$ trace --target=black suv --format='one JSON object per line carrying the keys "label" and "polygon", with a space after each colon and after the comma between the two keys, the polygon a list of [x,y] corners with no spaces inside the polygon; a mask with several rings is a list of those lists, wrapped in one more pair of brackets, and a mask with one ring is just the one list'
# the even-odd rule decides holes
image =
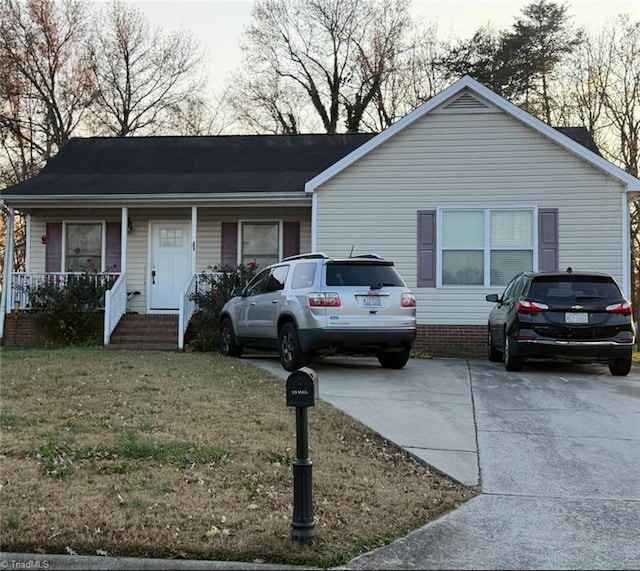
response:
{"label": "black suv", "polygon": [[489,294],[485,299],[496,304],[490,313],[488,325],[488,359],[496,362],[503,361],[507,371],[521,371],[524,360],[532,358],[558,358],[584,362],[607,362],[612,375],[626,376],[631,368],[635,332],[634,328],[631,303],[625,299],[614,279],[607,274],[592,272],[573,272],[569,267],[566,272],[546,273],[524,272],[515,276],[501,295]]}

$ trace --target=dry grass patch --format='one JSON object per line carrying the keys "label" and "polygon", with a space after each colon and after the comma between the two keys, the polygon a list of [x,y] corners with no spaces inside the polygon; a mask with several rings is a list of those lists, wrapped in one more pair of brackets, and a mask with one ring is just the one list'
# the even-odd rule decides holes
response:
{"label": "dry grass patch", "polygon": [[324,401],[309,411],[309,454],[313,462],[313,493],[317,540],[313,546],[301,546],[290,540],[293,492],[291,461],[295,458],[295,411],[285,406],[284,381],[244,362],[212,354],[108,351],[90,348],[57,350],[2,349],[1,419],[2,447],[0,458],[0,540],[4,550],[45,553],[76,553],[294,563],[328,567],[345,562],[357,554],[393,540],[458,506],[474,492],[434,473]]}

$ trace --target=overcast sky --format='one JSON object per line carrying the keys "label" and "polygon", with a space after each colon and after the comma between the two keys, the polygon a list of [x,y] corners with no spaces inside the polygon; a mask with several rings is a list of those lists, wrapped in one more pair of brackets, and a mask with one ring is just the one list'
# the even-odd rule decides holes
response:
{"label": "overcast sky", "polygon": [[[250,23],[252,2],[247,0],[227,1],[214,0],[184,1],[158,0],[126,0],[143,10],[150,22],[155,25],[161,25],[166,31],[180,29],[188,30],[208,49],[207,68],[210,78],[210,87],[215,88],[224,85],[227,74],[240,65],[239,41],[242,31]],[[445,1],[413,0],[412,12],[425,21],[436,21],[443,37],[468,37],[479,27],[490,22],[497,28],[509,27],[530,1],[510,0],[491,1],[481,0],[451,0]],[[571,0],[567,2],[576,25],[583,27],[599,26],[619,14],[627,13],[635,20],[640,20],[640,0],[609,1],[605,0]]]}

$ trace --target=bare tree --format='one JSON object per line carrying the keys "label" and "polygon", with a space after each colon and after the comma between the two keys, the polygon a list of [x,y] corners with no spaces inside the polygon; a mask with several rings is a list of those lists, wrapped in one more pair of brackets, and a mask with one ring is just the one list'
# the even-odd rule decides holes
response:
{"label": "bare tree", "polygon": [[[4,96],[0,121],[5,135],[2,140],[11,148],[10,138],[14,139],[13,148],[32,153],[39,166],[63,145],[80,122],[93,93],[84,46],[86,27],[86,7],[81,1],[65,0],[57,4],[52,0],[3,0],[0,4],[0,59],[3,71],[0,90]],[[14,162],[14,171],[19,179],[33,174],[33,168],[17,167],[18,162]],[[24,162],[26,154],[19,158]]]}
{"label": "bare tree", "polygon": [[152,28],[139,10],[121,1],[116,0],[105,9],[95,23],[90,44],[93,79],[96,85],[96,96],[91,110],[98,129],[114,136],[125,136],[137,133],[149,134],[163,129],[169,122],[168,113],[186,101],[198,99],[202,86],[198,78],[199,66],[204,55],[200,47],[190,35],[184,32],[165,34],[160,28]]}
{"label": "bare tree", "polygon": [[381,95],[382,84],[395,70],[395,64],[403,48],[402,42],[410,23],[407,0],[258,0],[253,11],[253,23],[245,33],[243,49],[245,56],[244,78],[234,100],[237,105],[248,86],[251,100],[256,104],[257,113],[248,106],[244,109],[246,123],[261,124],[266,116],[273,121],[277,132],[297,132],[308,129],[308,123],[302,125],[296,121],[310,108],[322,129],[329,134],[340,131],[355,132],[361,129],[366,112]]}
{"label": "bare tree", "polygon": [[[85,3],[74,0],[64,0],[57,3],[52,0],[1,0],[0,5],[0,185],[5,186],[22,181],[36,174],[46,161],[58,151],[81,121],[93,94],[84,44],[87,20]],[[25,218],[16,211],[13,270],[24,269],[25,251]],[[3,212],[0,236],[0,244],[3,252],[6,245],[6,220]],[[0,261],[1,268],[6,262],[3,254]]]}

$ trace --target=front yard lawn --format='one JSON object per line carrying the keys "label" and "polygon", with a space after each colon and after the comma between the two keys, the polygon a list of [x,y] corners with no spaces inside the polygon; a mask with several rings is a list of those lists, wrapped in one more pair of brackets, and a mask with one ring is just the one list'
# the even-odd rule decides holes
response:
{"label": "front yard lawn", "polygon": [[0,457],[0,541],[4,551],[35,553],[64,553],[291,563],[326,567],[338,565],[363,552],[389,542],[447,512],[473,496],[474,492],[433,472],[324,401],[309,410],[309,455],[313,463],[313,494],[317,542],[309,547],[291,541],[293,486],[291,463],[296,454],[295,411],[285,405],[284,381],[245,362],[212,354],[194,353],[106,351],[99,347],[61,350],[3,349],[0,354],[2,369],[0,423],[2,446]]}

